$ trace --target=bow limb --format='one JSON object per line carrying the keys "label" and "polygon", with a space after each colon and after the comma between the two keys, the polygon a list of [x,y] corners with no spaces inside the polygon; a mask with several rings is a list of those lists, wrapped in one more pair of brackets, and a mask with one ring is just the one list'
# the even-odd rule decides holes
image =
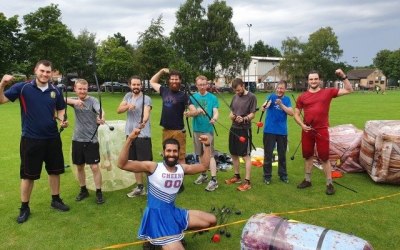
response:
{"label": "bow limb", "polygon": [[[191,91],[188,91],[189,95],[197,104],[202,110],[210,121],[211,121],[212,118],[211,117],[201,104],[199,102],[190,92]],[[214,124],[212,124],[215,134],[218,136],[218,134],[216,128]]]}

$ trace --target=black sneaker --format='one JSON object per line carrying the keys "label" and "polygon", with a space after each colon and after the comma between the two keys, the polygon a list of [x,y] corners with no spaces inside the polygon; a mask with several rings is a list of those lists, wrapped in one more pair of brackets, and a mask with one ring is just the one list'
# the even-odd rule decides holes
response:
{"label": "black sneaker", "polygon": [[23,223],[28,220],[30,213],[30,208],[28,207],[24,209],[20,208],[20,213],[18,217],[17,216],[17,221],[19,224]]}
{"label": "black sneaker", "polygon": [[328,184],[330,185],[327,185],[326,192],[327,195],[333,195],[335,192],[334,186],[332,184]]}
{"label": "black sneaker", "polygon": [[96,194],[96,203],[99,204],[103,204],[105,201],[101,192],[97,193]]}
{"label": "black sneaker", "polygon": [[266,185],[270,185],[271,183],[271,179],[270,178],[266,178],[265,177],[264,182]]}
{"label": "black sneaker", "polygon": [[302,189],[309,187],[313,186],[312,185],[310,181],[306,181],[305,178],[301,183],[297,185],[297,188]]}
{"label": "black sneaker", "polygon": [[80,191],[80,192],[75,199],[76,201],[80,201],[88,197],[89,196],[89,192],[87,190],[85,191]]}
{"label": "black sneaker", "polygon": [[285,183],[288,184],[289,182],[288,178],[286,177],[280,177],[280,180]]}
{"label": "black sneaker", "polygon": [[66,203],[65,205],[61,199],[59,200],[53,200],[51,203],[51,207],[52,207],[60,211],[64,211],[63,212],[71,210],[70,209],[68,205],[67,207]]}

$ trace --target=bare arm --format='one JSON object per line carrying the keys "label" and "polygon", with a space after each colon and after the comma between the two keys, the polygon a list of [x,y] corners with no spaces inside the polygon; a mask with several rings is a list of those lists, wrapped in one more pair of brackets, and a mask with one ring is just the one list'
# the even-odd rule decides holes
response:
{"label": "bare arm", "polygon": [[207,135],[201,135],[199,138],[203,145],[204,149],[203,155],[201,157],[201,163],[197,164],[187,165],[189,164],[181,164],[185,174],[191,175],[206,171],[209,169],[210,159],[211,156],[210,143],[209,139]]}
{"label": "bare arm", "polygon": [[133,130],[131,134],[129,135],[122,148],[118,158],[118,167],[121,169],[132,172],[139,173],[137,172],[142,172],[153,173],[155,169],[157,164],[155,162],[151,161],[134,161],[128,160],[129,153],[129,149],[132,142],[140,133],[140,128],[139,130],[138,128]]}
{"label": "bare arm", "polygon": [[302,129],[303,130],[307,131],[311,130],[311,127],[306,125],[307,124],[304,124],[300,114],[301,114],[301,110],[296,107],[294,113],[294,118],[296,122]]}
{"label": "bare arm", "polygon": [[210,123],[215,124],[219,117],[219,113],[218,108],[213,108],[213,115],[211,121],[210,119]]}
{"label": "bare arm", "polygon": [[344,88],[339,90],[338,95],[339,96],[340,96],[352,93],[353,91],[353,90],[352,86],[350,82],[347,78],[346,74],[340,69],[337,69],[335,72],[335,73],[339,78],[343,79],[344,87]]}
{"label": "bare arm", "polygon": [[153,76],[150,80],[150,84],[153,89],[158,93],[160,92],[160,90],[161,84],[160,86],[159,81],[161,77],[163,74],[167,74],[169,73],[169,69],[167,68],[163,68]]}
{"label": "bare arm", "polygon": [[282,99],[277,99],[275,103],[278,104],[281,109],[288,115],[293,116],[294,114],[292,107],[288,107],[283,104],[281,100]]}
{"label": "bare arm", "polygon": [[127,103],[129,102],[123,101],[119,104],[119,105],[117,109],[117,113],[120,114],[125,112],[128,111],[128,110],[133,108],[132,106],[134,105]]}
{"label": "bare arm", "polygon": [[8,74],[4,75],[0,83],[0,104],[3,104],[9,101],[9,100],[4,94],[4,90],[5,86],[6,86],[12,82],[13,78],[13,76],[11,75],[6,75]]}

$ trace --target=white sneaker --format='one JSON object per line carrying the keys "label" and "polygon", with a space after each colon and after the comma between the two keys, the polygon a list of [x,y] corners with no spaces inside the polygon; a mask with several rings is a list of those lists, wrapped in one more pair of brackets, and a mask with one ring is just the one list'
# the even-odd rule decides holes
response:
{"label": "white sneaker", "polygon": [[205,189],[207,191],[211,192],[218,188],[218,182],[213,180],[210,180],[210,181]]}
{"label": "white sneaker", "polygon": [[208,176],[206,175],[200,174],[196,180],[195,179],[194,184],[197,184],[198,185],[206,182],[208,178]]}
{"label": "white sneaker", "polygon": [[135,188],[131,191],[131,192],[126,195],[130,198],[131,198],[143,195],[146,195],[146,192],[144,186],[143,189],[141,189],[137,187]]}

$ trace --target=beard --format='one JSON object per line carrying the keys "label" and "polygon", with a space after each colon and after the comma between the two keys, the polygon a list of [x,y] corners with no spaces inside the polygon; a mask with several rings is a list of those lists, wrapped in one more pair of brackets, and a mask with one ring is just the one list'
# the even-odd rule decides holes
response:
{"label": "beard", "polygon": [[[178,162],[178,157],[168,157],[164,156],[163,158],[165,163],[168,167],[172,167],[176,166],[176,165]],[[173,160],[169,160],[169,158],[173,158]]]}

